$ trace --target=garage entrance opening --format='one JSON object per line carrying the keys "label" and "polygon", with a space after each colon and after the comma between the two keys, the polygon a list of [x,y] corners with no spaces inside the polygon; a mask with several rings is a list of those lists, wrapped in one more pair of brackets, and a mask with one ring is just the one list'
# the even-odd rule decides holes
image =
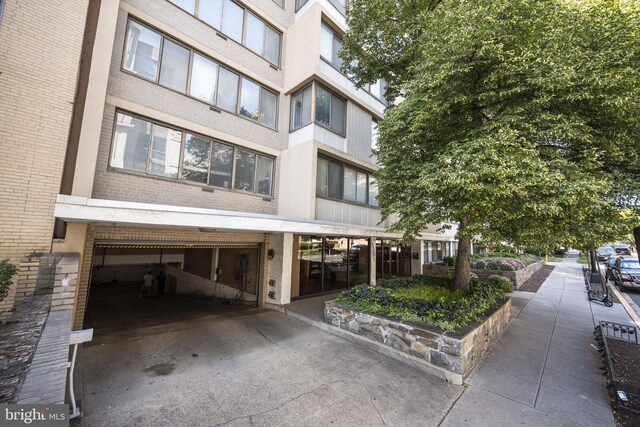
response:
{"label": "garage entrance opening", "polygon": [[[257,306],[259,297],[260,245],[208,244],[197,243],[191,244],[111,242],[96,242],[93,253],[91,271],[92,272],[85,318],[85,327],[94,328],[96,334],[140,328],[202,317]],[[144,286],[144,278],[149,272],[153,279],[150,289]]]}

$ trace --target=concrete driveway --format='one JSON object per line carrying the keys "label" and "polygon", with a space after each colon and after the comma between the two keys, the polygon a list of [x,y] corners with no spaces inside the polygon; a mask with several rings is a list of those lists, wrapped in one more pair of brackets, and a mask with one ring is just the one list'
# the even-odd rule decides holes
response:
{"label": "concrete driveway", "polygon": [[99,336],[83,353],[83,425],[92,426],[198,426],[202,425],[259,426],[313,426],[317,425],[356,426],[434,426],[439,424],[464,389],[423,373],[401,362],[386,357],[274,311],[258,309],[247,309]]}

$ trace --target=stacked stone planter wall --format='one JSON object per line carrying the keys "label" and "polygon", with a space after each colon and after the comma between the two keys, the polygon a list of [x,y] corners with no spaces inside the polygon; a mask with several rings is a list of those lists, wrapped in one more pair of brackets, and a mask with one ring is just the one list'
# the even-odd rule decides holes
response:
{"label": "stacked stone planter wall", "polygon": [[345,305],[338,304],[333,301],[326,302],[324,316],[326,322],[342,329],[377,341],[396,350],[416,357],[439,367],[460,375],[465,378],[477,364],[481,358],[496,341],[507,328],[511,315],[511,299],[508,299],[482,323],[476,326],[462,336],[455,336],[449,333],[430,329],[426,326],[404,323],[380,316],[357,311]]}
{"label": "stacked stone planter wall", "polygon": [[[486,279],[492,275],[496,275],[504,277],[510,280],[514,284],[514,289],[518,289],[523,284],[532,277],[534,273],[541,269],[544,264],[543,260],[529,265],[519,270],[513,271],[492,270],[478,269],[471,269],[472,272],[476,274],[479,279]],[[431,276],[448,277],[452,276],[454,267],[438,264],[423,264],[423,274]]]}

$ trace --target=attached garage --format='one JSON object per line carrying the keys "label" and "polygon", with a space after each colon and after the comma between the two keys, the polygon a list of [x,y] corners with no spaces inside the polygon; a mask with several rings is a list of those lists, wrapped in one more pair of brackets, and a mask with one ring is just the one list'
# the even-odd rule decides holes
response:
{"label": "attached garage", "polygon": [[[83,263],[86,270],[85,281],[85,303],[79,300],[76,306],[76,323],[85,328],[94,328],[97,334],[162,324],[251,307],[260,305],[266,283],[264,276],[264,259],[268,236],[256,233],[247,233],[243,236],[222,233],[186,232],[183,237],[210,237],[214,241],[191,240],[187,241],[155,240],[101,239],[99,231],[85,254],[85,260],[90,259],[90,263]],[[154,278],[149,297],[141,293],[144,277],[149,271]],[[175,234],[174,230],[165,230],[165,235]],[[118,232],[132,229],[120,228]],[[164,288],[158,285],[164,281]]]}

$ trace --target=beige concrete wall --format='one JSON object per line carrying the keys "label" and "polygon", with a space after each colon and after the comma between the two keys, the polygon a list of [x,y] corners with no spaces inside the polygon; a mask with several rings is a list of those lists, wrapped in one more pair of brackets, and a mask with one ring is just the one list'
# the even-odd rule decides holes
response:
{"label": "beige concrete wall", "polygon": [[[4,11],[0,25],[0,144],[3,153],[0,159],[0,181],[4,185],[0,194],[0,259],[8,258],[17,265],[33,252],[50,252],[53,229],[53,207],[60,185],[74,99],[88,3],[86,0],[66,0],[55,2],[40,0],[21,1],[11,0],[5,2]],[[0,318],[5,318],[13,305],[16,283],[6,299],[0,303]],[[24,280],[15,276],[14,282]]]}
{"label": "beige concrete wall", "polygon": [[279,189],[280,193],[278,214],[283,216],[310,219],[314,219],[315,209],[317,151],[315,144],[311,141],[291,148],[282,152],[281,161],[280,185]]}

